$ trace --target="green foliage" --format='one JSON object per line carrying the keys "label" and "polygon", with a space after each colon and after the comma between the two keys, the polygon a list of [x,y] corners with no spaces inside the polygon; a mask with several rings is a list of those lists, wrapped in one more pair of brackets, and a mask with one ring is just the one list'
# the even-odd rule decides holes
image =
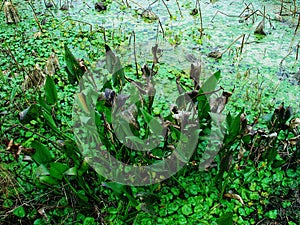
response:
{"label": "green foliage", "polygon": [[44,88],[45,88],[45,92],[46,102],[51,105],[54,105],[57,101],[58,100],[56,88],[55,84],[53,80],[50,76],[47,76],[46,81]]}
{"label": "green foliage", "polygon": [[74,84],[80,81],[80,79],[83,75],[85,71],[84,70],[80,65],[78,61],[71,52],[67,45],[68,44],[64,44],[65,56],[65,60],[67,67],[68,79],[71,84]]}
{"label": "green foliage", "polygon": [[[261,79],[245,74],[243,79],[233,75],[234,84],[225,76],[228,72],[227,68],[222,68],[222,80],[220,71],[216,72],[205,81],[201,81],[201,88],[193,100],[198,112],[199,128],[193,136],[198,146],[197,150],[186,166],[174,176],[164,182],[144,187],[131,187],[107,180],[96,173],[89,165],[89,159],[83,157],[72,136],[71,122],[73,97],[77,84],[84,75],[85,69],[74,56],[85,58],[85,63],[91,70],[95,69],[92,61],[106,58],[109,75],[103,79],[103,90],[93,90],[93,97],[98,98],[95,109],[90,107],[90,103],[83,93],[80,97],[83,108],[88,111],[95,110],[98,136],[112,155],[123,161],[137,165],[149,165],[169,156],[173,151],[172,147],[184,136],[180,130],[180,121],[175,118],[168,101],[159,99],[157,103],[146,95],[136,95],[137,102],[131,102],[138,110],[129,111],[133,116],[127,118],[131,126],[123,126],[125,135],[132,140],[144,141],[154,133],[166,133],[166,139],[158,137],[159,143],[158,147],[146,153],[132,150],[115,138],[115,125],[112,117],[114,100],[103,97],[107,90],[118,95],[132,84],[144,91],[150,84],[157,88],[156,84],[139,77],[134,68],[123,67],[120,59],[105,43],[120,47],[125,44],[126,35],[106,28],[105,32],[94,27],[89,33],[81,23],[55,17],[37,13],[37,19],[45,18],[44,31],[39,38],[30,32],[36,29],[36,23],[30,10],[30,17],[24,12],[24,21],[16,27],[1,23],[0,36],[1,47],[0,76],[1,91],[0,116],[1,163],[0,168],[0,223],[61,224],[171,224],[175,222],[179,224],[253,224],[266,220],[276,223],[288,220],[291,225],[300,220],[297,203],[297,189],[299,185],[299,126],[293,125],[291,121],[296,118],[289,107],[280,106],[273,112],[274,104],[267,97],[274,85],[262,86]],[[205,137],[211,133],[213,120],[213,116],[208,96],[219,95],[214,92],[220,81],[228,84],[232,89],[235,83],[242,92],[233,93],[233,99],[229,103],[224,127],[225,135],[222,147],[213,163],[202,171],[198,171],[198,166],[207,143]],[[61,60],[66,66],[66,70],[60,69],[51,77],[47,75],[44,88],[24,91],[20,88],[25,76],[32,73],[34,67],[38,62],[43,68],[53,47]],[[153,80],[166,76],[171,83],[177,76],[182,76],[180,84],[186,93],[196,91],[191,88],[193,81],[182,71],[174,71],[170,65],[158,64],[154,66]],[[183,31],[173,31],[166,27],[166,38],[176,45],[184,41]],[[201,41],[204,53],[210,46],[205,46],[206,39],[212,38],[208,29]],[[192,29],[187,40],[197,39],[194,43],[200,43],[198,32]],[[186,103],[183,95],[178,95],[177,102],[180,107]],[[81,123],[88,124],[92,117],[81,117]],[[165,127],[159,124],[162,118],[170,124]],[[211,67],[220,69],[223,59]],[[184,148],[177,155],[184,161]],[[268,118],[260,117],[265,112],[269,113]],[[254,123],[243,120],[245,111],[247,119]],[[255,125],[255,116],[260,121]],[[163,85],[168,87],[169,83]]]}
{"label": "green foliage", "polygon": [[35,161],[37,163],[40,165],[41,164],[46,164],[50,163],[53,159],[52,155],[51,155],[50,151],[47,147],[40,143],[36,141],[35,141],[31,143],[31,145],[35,150],[35,152],[32,157]]}

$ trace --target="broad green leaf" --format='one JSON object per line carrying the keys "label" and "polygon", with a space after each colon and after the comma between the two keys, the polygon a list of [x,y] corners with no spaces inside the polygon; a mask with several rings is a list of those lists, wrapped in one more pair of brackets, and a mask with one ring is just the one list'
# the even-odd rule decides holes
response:
{"label": "broad green leaf", "polygon": [[123,185],[119,183],[113,182],[103,182],[103,185],[113,190],[113,192],[121,198],[121,197],[125,195],[129,201],[134,207],[138,205],[137,201],[132,197],[132,195],[130,187]]}
{"label": "broad green leaf", "polygon": [[80,168],[78,170],[78,176],[80,177],[88,170],[89,166],[88,162],[85,160],[83,160],[83,161]]}
{"label": "broad green leaf", "polygon": [[36,141],[34,141],[33,143],[32,141],[31,147],[35,149],[35,152],[32,157],[38,164],[47,164],[51,162],[52,161],[52,157],[49,149],[44,145]]}
{"label": "broad green leaf", "polygon": [[80,166],[82,159],[81,160],[79,150],[75,142],[71,140],[66,140],[64,143],[64,147],[63,149],[67,156],[71,158],[74,162],[76,166]]}
{"label": "broad green leaf", "polygon": [[50,175],[55,178],[59,180],[61,180],[65,171],[67,171],[69,168],[69,166],[65,164],[57,162],[52,162],[54,163],[50,163]]}
{"label": "broad green leaf", "polygon": [[55,179],[54,177],[48,176],[41,176],[37,179],[39,179],[40,183],[51,185],[55,185],[59,183],[59,180]]}
{"label": "broad green leaf", "polygon": [[39,104],[42,108],[44,110],[50,114],[52,109],[51,106],[48,105],[44,99],[45,98],[43,98],[40,96],[39,95],[38,102]]}
{"label": "broad green leaf", "polygon": [[155,117],[154,117],[145,110],[143,109],[141,109],[141,111],[144,117],[145,121],[148,125],[149,127],[155,135],[162,135],[163,128],[162,126]]}
{"label": "broad green leaf", "polygon": [[242,112],[243,114],[243,109],[239,114],[234,117],[233,117],[229,114],[226,119],[227,123],[227,127],[228,133],[225,137],[225,143],[227,144],[234,140],[239,134],[240,132],[240,119]]}
{"label": "broad green leaf", "polygon": [[47,225],[47,224],[44,219],[40,218],[39,218],[35,220],[33,224],[34,225]]}
{"label": "broad green leaf", "polygon": [[77,93],[75,96],[77,104],[78,102],[80,107],[80,108],[84,110],[86,113],[90,113],[89,109],[86,102],[85,97],[83,93]]}
{"label": "broad green leaf", "polygon": [[197,104],[198,110],[198,119],[201,120],[207,118],[208,118],[210,110],[210,105],[208,99],[206,95],[201,95],[197,97],[198,106]]}
{"label": "broad green leaf", "polygon": [[50,173],[47,167],[43,164],[40,165],[40,167],[39,165],[35,171],[35,176],[39,177],[40,176],[50,175]]}
{"label": "broad green leaf", "polygon": [[22,218],[26,216],[26,214],[25,210],[23,206],[20,206],[18,207],[13,210],[13,214],[17,216],[18,217]]}
{"label": "broad green leaf", "polygon": [[219,71],[216,72],[206,80],[204,84],[202,85],[201,90],[204,92],[210,92],[214,91],[221,76],[221,72]]}
{"label": "broad green leaf", "polygon": [[48,104],[52,105],[56,103],[58,99],[57,97],[57,93],[55,84],[53,80],[50,76],[47,76],[44,88],[45,92],[46,100]]}
{"label": "broad green leaf", "polygon": [[40,110],[41,111],[39,106],[35,104],[32,105],[26,109],[19,113],[19,117],[20,121],[22,124],[26,124],[30,123],[31,122],[29,121],[36,120],[41,114]]}
{"label": "broad green leaf", "polygon": [[60,132],[55,123],[52,117],[48,112],[44,111],[43,112],[43,116],[45,119],[47,123],[55,132],[60,133]]}
{"label": "broad green leaf", "polygon": [[84,72],[85,71],[81,68],[79,63],[71,52],[67,45],[66,44],[64,45],[65,51],[65,59],[67,67],[68,77],[70,83],[73,84],[74,84],[79,81],[82,76],[83,76]]}
{"label": "broad green leaf", "polygon": [[125,83],[125,76],[124,71],[121,64],[119,57],[117,57],[116,60],[113,70],[112,79],[114,88],[115,87],[117,87],[122,88],[122,87]]}
{"label": "broad green leaf", "polygon": [[123,68],[120,61],[119,57],[117,57],[108,45],[105,45],[106,53],[106,65],[107,69],[112,75],[112,82],[114,87],[117,87],[122,88],[125,82],[125,76]]}
{"label": "broad green leaf", "polygon": [[66,171],[63,173],[66,175],[73,176],[77,176],[77,168],[75,167],[71,167],[73,168],[70,168]]}

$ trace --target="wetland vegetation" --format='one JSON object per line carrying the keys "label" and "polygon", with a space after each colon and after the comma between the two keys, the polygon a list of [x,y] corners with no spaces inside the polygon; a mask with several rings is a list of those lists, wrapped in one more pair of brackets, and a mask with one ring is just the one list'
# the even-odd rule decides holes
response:
{"label": "wetland vegetation", "polygon": [[[300,104],[299,98],[300,66],[299,60],[300,32],[300,6],[298,0],[199,1],[160,0],[152,1],[112,0],[24,1],[1,1],[0,29],[0,224],[215,224],[219,225],[242,224],[280,224],[297,225],[300,220]],[[123,170],[115,169],[112,159],[131,165]],[[131,173],[137,168],[146,168],[150,165],[158,166],[155,171],[140,170],[141,174]]]}

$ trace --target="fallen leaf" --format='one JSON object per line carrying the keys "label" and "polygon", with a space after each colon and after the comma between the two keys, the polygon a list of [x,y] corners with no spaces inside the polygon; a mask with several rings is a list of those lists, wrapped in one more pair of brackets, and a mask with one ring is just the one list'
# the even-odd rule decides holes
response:
{"label": "fallen leaf", "polygon": [[290,128],[294,129],[298,127],[300,124],[300,118],[295,118],[290,121],[290,126],[289,124]]}
{"label": "fallen leaf", "polygon": [[142,17],[143,18],[151,20],[157,20],[158,18],[158,16],[150,10],[148,9],[147,9],[143,11],[141,15]]}
{"label": "fallen leaf", "polygon": [[244,205],[243,199],[239,196],[240,195],[230,193],[226,193],[225,195],[224,193],[224,197],[225,197],[238,200],[240,203]]}
{"label": "fallen leaf", "polygon": [[46,63],[45,71],[47,75],[52,76],[53,76],[55,72],[59,69],[60,65],[59,67],[59,62],[58,58],[54,52],[52,52],[48,59]]}
{"label": "fallen leaf", "polygon": [[12,139],[7,143],[7,147],[6,150],[11,153],[15,160],[18,160],[19,157],[22,152],[27,155],[32,155],[34,153],[34,149],[32,148],[26,148],[22,146],[19,144],[14,143],[14,140]]}
{"label": "fallen leaf", "polygon": [[254,33],[254,34],[265,35],[266,35],[266,34],[263,29],[264,29],[264,20],[262,20],[258,25],[255,30]]}
{"label": "fallen leaf", "polygon": [[39,64],[36,64],[34,69],[32,73],[26,76],[24,81],[22,85],[22,89],[23,91],[33,87],[40,87],[44,85],[45,84],[46,76],[43,71],[40,67]]}
{"label": "fallen leaf", "polygon": [[218,59],[222,57],[223,53],[218,50],[211,52],[208,54],[208,58],[209,57],[213,58]]}
{"label": "fallen leaf", "polygon": [[18,24],[16,23],[20,22],[20,18],[17,10],[14,6],[10,1],[5,1],[4,6],[4,12],[6,19],[6,23],[9,24]]}

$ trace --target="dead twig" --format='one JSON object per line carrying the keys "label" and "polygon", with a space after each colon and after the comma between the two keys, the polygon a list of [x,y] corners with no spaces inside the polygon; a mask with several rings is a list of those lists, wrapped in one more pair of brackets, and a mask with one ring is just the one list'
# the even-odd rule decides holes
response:
{"label": "dead twig", "polygon": [[170,17],[171,19],[173,17],[167,5],[164,0],[162,0],[162,1],[165,6]]}
{"label": "dead twig", "polygon": [[32,2],[28,2],[28,3],[32,10],[34,15],[34,18],[39,28],[41,33],[43,33],[43,30],[41,25],[36,15],[34,8],[32,4]]}

